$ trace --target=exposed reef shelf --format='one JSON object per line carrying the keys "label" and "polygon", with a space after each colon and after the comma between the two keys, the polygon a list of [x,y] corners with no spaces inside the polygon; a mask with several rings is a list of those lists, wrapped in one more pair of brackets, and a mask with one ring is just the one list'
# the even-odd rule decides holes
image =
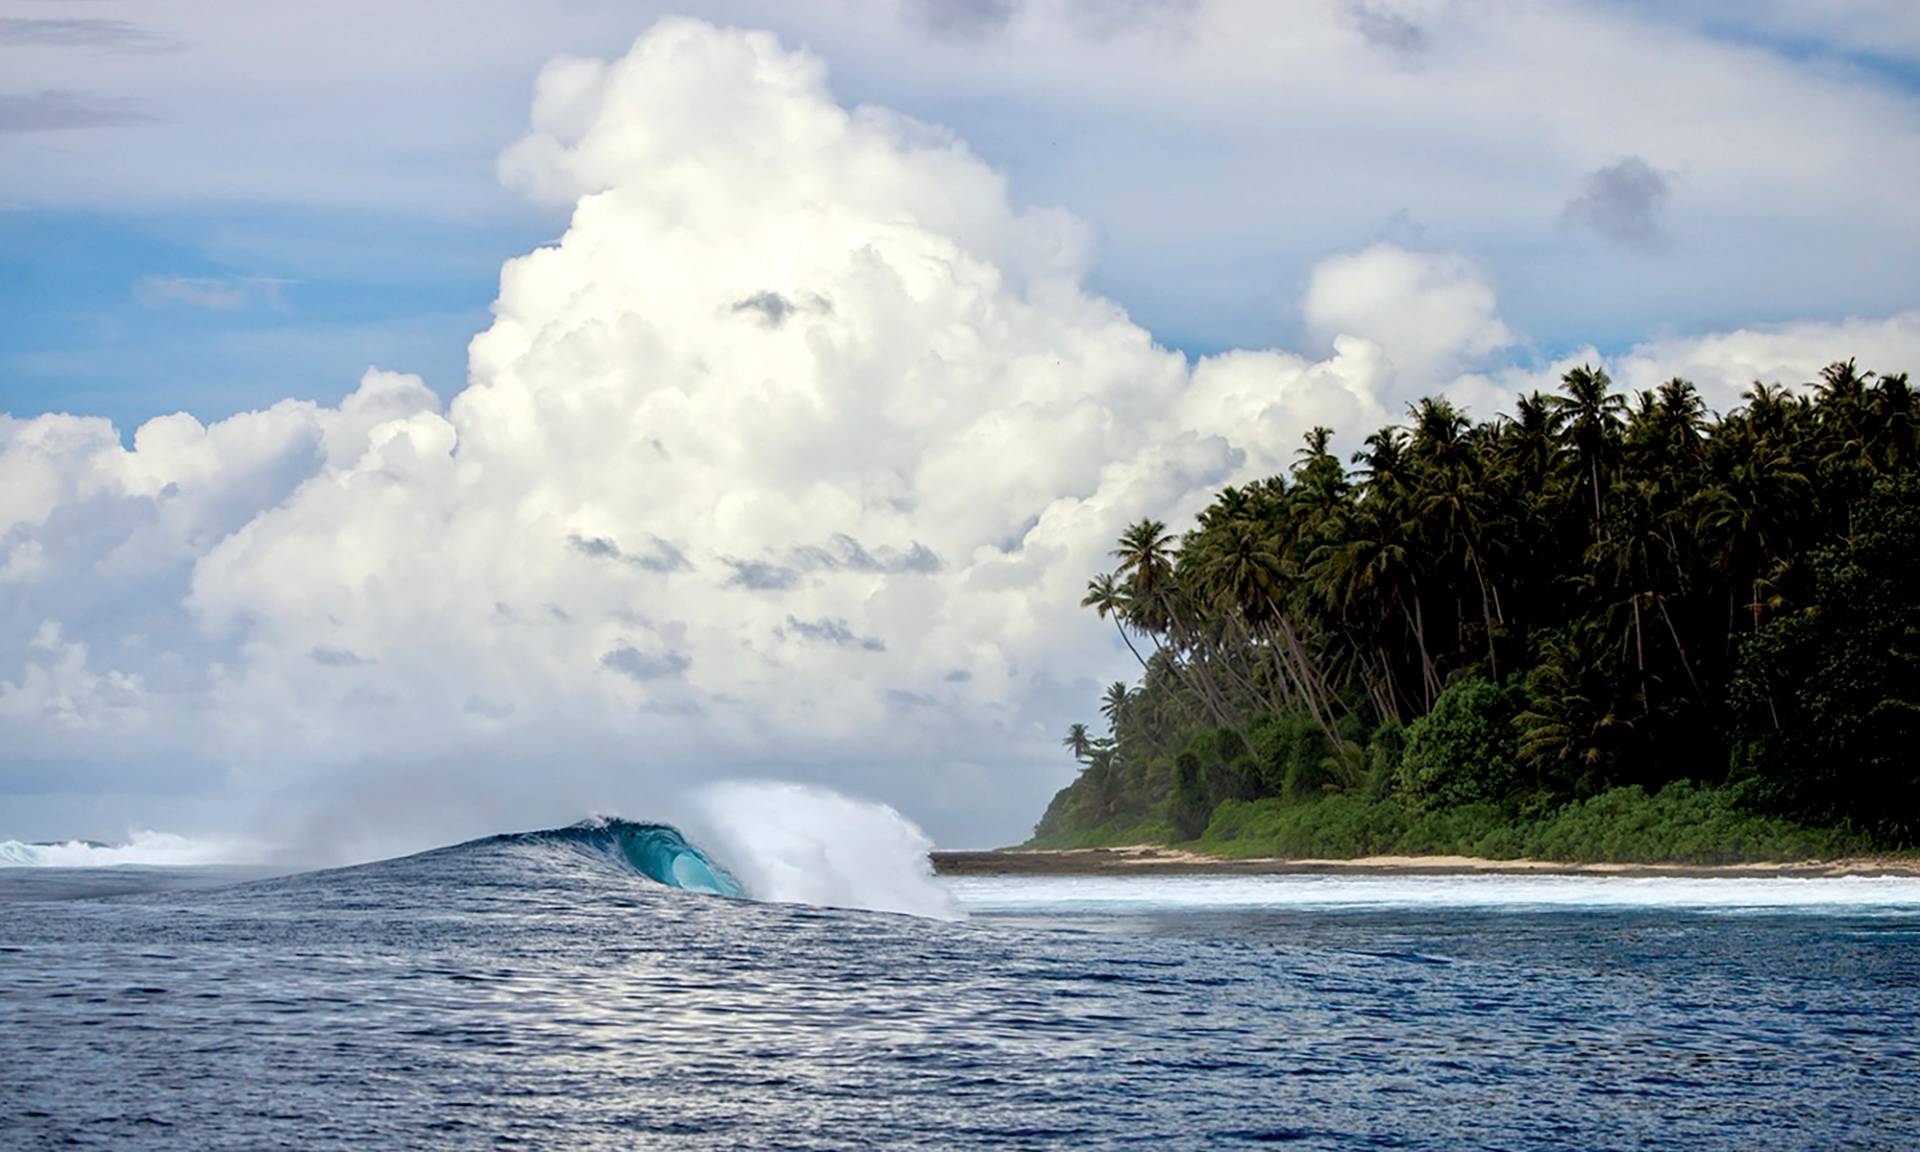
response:
{"label": "exposed reef shelf", "polygon": [[1577,863],[1525,859],[1495,860],[1456,856],[1379,856],[1345,859],[1229,858],[1158,846],[1128,846],[1111,848],[1058,850],[1007,849],[984,851],[937,851],[930,854],[936,873],[945,876],[1026,875],[1254,875],[1266,874],[1495,875],[1557,874],[1628,876],[1807,878],[1850,876],[1920,876],[1920,857],[1863,857],[1785,862],[1755,862],[1711,865],[1680,863]]}

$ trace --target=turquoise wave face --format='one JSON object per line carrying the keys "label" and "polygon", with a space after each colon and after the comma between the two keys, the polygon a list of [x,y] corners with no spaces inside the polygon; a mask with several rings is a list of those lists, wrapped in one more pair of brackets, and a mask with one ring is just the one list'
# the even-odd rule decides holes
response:
{"label": "turquoise wave face", "polygon": [[672,825],[611,819],[590,821],[560,829],[520,834],[510,838],[524,842],[571,844],[598,850],[654,881],[675,888],[730,897],[745,897],[745,890],[727,870],[690,842]]}

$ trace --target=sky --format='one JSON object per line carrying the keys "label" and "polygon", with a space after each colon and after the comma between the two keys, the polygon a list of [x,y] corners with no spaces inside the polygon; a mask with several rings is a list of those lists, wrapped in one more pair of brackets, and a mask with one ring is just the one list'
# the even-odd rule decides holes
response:
{"label": "sky", "polygon": [[1636,388],[1685,374],[1724,412],[1754,379],[1798,385],[1834,358],[1895,372],[1920,362],[1920,7],[1897,0],[1672,4],[1471,0],[825,0],[820,3],[329,3],[0,0],[0,837],[122,839],[135,828],[249,839],[280,851],[342,861],[597,812],[668,815],[692,784],[739,776],[802,779],[891,803],[949,846],[1017,841],[1074,769],[1058,738],[1131,663],[1112,631],[1076,604],[1122,526],[1145,515],[1181,524],[1221,486],[1284,470],[1306,429],[1326,424],[1345,447],[1437,392],[1486,417],[1583,361]]}

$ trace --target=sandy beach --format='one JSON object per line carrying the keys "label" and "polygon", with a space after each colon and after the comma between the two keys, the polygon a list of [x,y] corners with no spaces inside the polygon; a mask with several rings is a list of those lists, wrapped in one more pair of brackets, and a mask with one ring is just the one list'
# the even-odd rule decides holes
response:
{"label": "sandy beach", "polygon": [[1133,845],[1094,849],[1060,850],[1003,849],[980,851],[937,851],[930,854],[936,873],[948,876],[1022,875],[1191,875],[1372,874],[1395,875],[1549,874],[1639,876],[1750,877],[1920,876],[1920,857],[1854,857],[1837,859],[1707,865],[1680,863],[1580,863],[1524,859],[1496,860],[1459,856],[1373,856],[1348,859],[1230,858],[1153,845]]}

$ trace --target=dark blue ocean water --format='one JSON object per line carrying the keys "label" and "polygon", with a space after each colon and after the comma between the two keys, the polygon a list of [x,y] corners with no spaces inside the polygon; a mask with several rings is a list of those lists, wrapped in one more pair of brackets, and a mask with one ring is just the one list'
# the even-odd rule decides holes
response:
{"label": "dark blue ocean water", "polygon": [[1018,880],[960,887],[975,914],[961,923],[738,900],[662,887],[610,859],[534,843],[497,840],[364,867],[234,884],[229,874],[10,870],[0,879],[0,1148],[1228,1148],[1920,1149],[1920,909],[1678,910],[1660,908],[1195,905],[1143,886],[1142,900],[1098,907],[1025,893]]}

